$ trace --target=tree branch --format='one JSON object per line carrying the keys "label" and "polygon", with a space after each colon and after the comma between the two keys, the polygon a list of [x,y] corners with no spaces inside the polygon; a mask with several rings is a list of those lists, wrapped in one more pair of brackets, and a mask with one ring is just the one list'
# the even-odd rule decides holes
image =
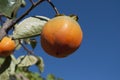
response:
{"label": "tree branch", "polygon": [[9,30],[17,23],[27,15],[37,6],[44,1],[47,1],[52,7],[56,13],[56,15],[59,15],[59,13],[57,9],[54,5],[50,0],[39,0],[35,2],[32,1],[34,0],[29,0],[31,3],[32,4],[28,10],[19,17],[18,18],[14,20],[12,19],[8,20],[4,23],[2,28],[0,30],[0,40],[5,36],[6,36]]}
{"label": "tree branch", "polygon": [[46,0],[38,0],[38,1],[31,5],[31,7],[24,13],[18,18],[15,20],[11,19],[6,21],[3,25],[3,26],[0,30],[0,40],[5,36],[6,36],[8,31],[18,22],[22,19],[27,15],[28,15],[30,11],[31,11],[37,6],[44,1]]}
{"label": "tree branch", "polygon": [[12,22],[12,23],[9,28],[10,30],[12,26],[13,26],[23,18],[27,15],[30,13],[28,12],[30,12],[37,6],[45,0],[38,0],[35,4],[34,2],[34,6],[33,3],[30,8],[18,18]]}
{"label": "tree branch", "polygon": [[13,20],[6,20],[6,21],[3,25],[3,26],[0,30],[0,40],[5,36],[7,35],[7,30],[10,26],[11,25]]}

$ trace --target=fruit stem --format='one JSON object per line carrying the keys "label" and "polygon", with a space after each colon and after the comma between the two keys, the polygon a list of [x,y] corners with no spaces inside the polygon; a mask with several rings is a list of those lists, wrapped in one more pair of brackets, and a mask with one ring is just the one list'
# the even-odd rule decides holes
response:
{"label": "fruit stem", "polygon": [[49,0],[46,1],[52,6],[52,7],[56,13],[56,15],[59,15],[60,14],[58,10],[53,3]]}

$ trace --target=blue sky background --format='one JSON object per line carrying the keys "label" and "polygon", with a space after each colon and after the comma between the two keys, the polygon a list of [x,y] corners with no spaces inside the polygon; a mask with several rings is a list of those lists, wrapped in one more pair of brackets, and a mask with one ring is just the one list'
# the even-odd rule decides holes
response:
{"label": "blue sky background", "polygon": [[[79,24],[80,24],[83,31],[83,40],[81,45],[79,49],[71,55],[63,59],[55,58],[46,54],[41,47],[39,43],[38,46],[35,50],[35,53],[43,58],[45,63],[45,69],[43,73],[40,75],[44,76],[48,75],[46,74],[52,73],[56,75],[57,77],[61,77],[65,80],[120,80],[120,1],[118,0],[51,0],[56,6],[61,14],[62,13],[63,13],[67,15],[71,14],[75,14],[79,16]],[[52,18],[55,14],[54,10],[50,6],[47,2],[43,2],[43,3],[33,10],[28,16],[39,15],[40,15]],[[28,1],[27,4],[28,5],[29,5]],[[31,70],[35,70],[34,68]]]}

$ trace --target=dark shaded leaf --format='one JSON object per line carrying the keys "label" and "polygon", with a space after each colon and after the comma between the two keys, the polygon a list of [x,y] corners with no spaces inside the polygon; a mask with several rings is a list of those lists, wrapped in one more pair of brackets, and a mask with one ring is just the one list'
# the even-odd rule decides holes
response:
{"label": "dark shaded leaf", "polygon": [[35,39],[30,39],[30,44],[34,50],[35,46],[36,48],[37,42]]}
{"label": "dark shaded leaf", "polygon": [[17,12],[21,5],[25,4],[25,1],[23,0],[0,0],[0,14],[1,14],[9,18],[11,18],[15,16]]}
{"label": "dark shaded leaf", "polygon": [[45,71],[44,70],[44,62],[42,58],[40,57],[38,57],[38,62],[36,64],[40,71],[41,72]]}
{"label": "dark shaded leaf", "polygon": [[7,57],[6,57],[4,62],[3,63],[0,67],[0,74],[2,74],[10,65],[11,61],[11,57],[9,56]]}

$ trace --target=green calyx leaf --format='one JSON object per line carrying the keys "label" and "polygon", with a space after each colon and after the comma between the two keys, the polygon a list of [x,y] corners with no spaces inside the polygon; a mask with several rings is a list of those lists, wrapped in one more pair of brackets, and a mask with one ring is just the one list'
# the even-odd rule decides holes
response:
{"label": "green calyx leaf", "polygon": [[78,21],[78,19],[79,19],[77,15],[72,14],[68,16],[71,17],[73,20]]}

